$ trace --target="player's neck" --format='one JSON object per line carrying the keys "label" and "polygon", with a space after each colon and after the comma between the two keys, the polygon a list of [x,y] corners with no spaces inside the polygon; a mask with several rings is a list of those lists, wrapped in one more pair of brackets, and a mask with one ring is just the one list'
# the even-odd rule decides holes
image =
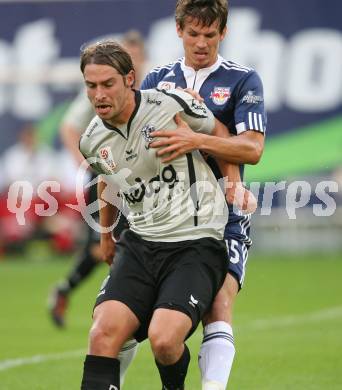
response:
{"label": "player's neck", "polygon": [[185,66],[192,69],[196,72],[203,69],[208,69],[214,66],[217,62],[219,57],[218,58],[218,53],[215,58],[213,58],[206,64],[197,64],[191,61],[191,59],[190,59],[185,56],[184,62]]}

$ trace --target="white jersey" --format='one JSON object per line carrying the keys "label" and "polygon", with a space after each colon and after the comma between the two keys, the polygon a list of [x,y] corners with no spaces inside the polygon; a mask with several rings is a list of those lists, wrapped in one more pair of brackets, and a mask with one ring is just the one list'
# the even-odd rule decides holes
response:
{"label": "white jersey", "polygon": [[98,173],[107,175],[120,189],[120,193],[129,211],[127,218],[133,231],[146,240],[171,242],[197,239],[207,237],[222,239],[228,215],[224,194],[218,185],[214,175],[198,150],[187,154],[165,164],[156,155],[156,149],[150,148],[149,144],[153,139],[149,134],[154,130],[175,129],[174,115],[178,112],[194,131],[211,134],[216,121],[206,106],[194,100],[189,94],[179,90],[164,91],[154,90],[135,91],[136,107],[128,123],[119,127],[112,127],[97,116],[93,119],[81,138],[80,145],[81,152]]}

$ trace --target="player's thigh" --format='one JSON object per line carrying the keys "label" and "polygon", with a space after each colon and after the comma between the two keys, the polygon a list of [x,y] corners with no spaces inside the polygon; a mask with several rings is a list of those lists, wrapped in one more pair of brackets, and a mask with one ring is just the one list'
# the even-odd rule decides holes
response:
{"label": "player's thigh", "polygon": [[227,258],[226,249],[224,243],[220,241],[212,239],[202,239],[200,240],[194,240],[193,244],[186,247],[177,254],[177,262],[165,277],[160,285],[158,298],[155,305],[155,309],[162,308],[179,311],[185,314],[191,319],[192,325],[192,331],[196,328],[203,315],[209,308],[216,294],[222,285],[226,274],[226,266]]}
{"label": "player's thigh", "polygon": [[92,330],[97,331],[103,334],[116,336],[117,342],[124,342],[133,335],[138,328],[140,323],[138,318],[129,307],[120,301],[109,300],[101,303],[94,309]]}
{"label": "player's thigh", "polygon": [[144,266],[141,243],[135,241],[133,235],[132,238],[128,229],[123,235],[117,244],[115,256],[113,263],[111,266],[109,274],[104,281],[101,287],[96,300],[95,307],[99,306],[102,302],[109,301],[119,301],[126,305],[136,316],[141,324],[145,323],[150,320],[154,303],[156,298],[155,285],[152,277],[148,271]]}

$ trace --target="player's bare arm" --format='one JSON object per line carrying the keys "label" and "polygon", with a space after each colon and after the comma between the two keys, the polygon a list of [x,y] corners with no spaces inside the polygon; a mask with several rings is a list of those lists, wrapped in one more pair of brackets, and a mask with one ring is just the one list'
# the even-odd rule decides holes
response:
{"label": "player's bare arm", "polygon": [[239,166],[234,164],[228,164],[224,161],[219,159],[215,159],[220,169],[222,176],[226,180],[225,185],[225,196],[228,204],[232,204],[245,214],[250,214],[255,212],[257,208],[257,201],[253,193],[246,189],[241,181]]}
{"label": "player's bare arm", "polygon": [[[177,126],[177,130],[159,130],[152,133],[152,137],[159,137],[158,141],[155,141],[150,144],[151,147],[158,148],[157,155],[161,157],[163,162],[169,162],[179,156],[197,149],[230,163],[237,164],[255,164],[259,162],[263,151],[264,143],[264,138],[263,134],[252,130],[248,130],[237,136],[228,137],[222,138],[223,130],[225,127],[217,119],[213,135],[202,134],[193,132],[186,122],[176,115],[175,119]],[[225,130],[226,135],[228,130]],[[168,155],[165,157],[161,156]]]}
{"label": "player's bare arm", "polygon": [[[100,179],[98,182],[97,187],[98,198],[101,203],[101,207],[99,207],[99,222],[101,227],[106,228],[112,226],[117,217],[118,211],[114,205],[103,199],[103,193],[107,185],[104,180]],[[109,232],[101,232],[100,244],[102,255],[102,260],[111,266],[115,253],[115,240],[111,231]]]}

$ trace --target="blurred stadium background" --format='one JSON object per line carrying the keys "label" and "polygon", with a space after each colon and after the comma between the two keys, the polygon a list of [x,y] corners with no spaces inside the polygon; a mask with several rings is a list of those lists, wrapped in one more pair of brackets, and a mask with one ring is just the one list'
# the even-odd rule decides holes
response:
{"label": "blurred stadium background", "polygon": [[[284,2],[268,0],[230,0],[229,33],[220,50],[224,57],[257,69],[263,79],[268,117],[268,129],[264,155],[259,165],[247,167],[246,180],[259,198],[259,207],[253,218],[253,242],[246,284],[236,307],[236,339],[238,352],[229,388],[233,390],[338,389],[342,387],[341,358],[342,292],[340,284],[342,273],[342,57],[341,1],[300,0]],[[77,389],[93,299],[106,268],[98,270],[97,276],[75,294],[68,328],[64,333],[54,329],[46,314],[46,298],[52,283],[65,272],[82,239],[80,215],[64,205],[74,202],[76,169],[69,155],[62,147],[58,132],[60,121],[68,105],[79,90],[82,83],[78,65],[80,48],[83,43],[106,36],[119,37],[129,29],[139,30],[145,38],[148,60],[147,69],[182,56],[182,46],[176,35],[173,16],[175,0],[17,1],[0,1],[0,287],[2,307],[0,318],[0,389]],[[158,389],[158,379],[149,350],[145,343],[127,379],[126,389]],[[39,184],[45,180],[58,181],[62,185],[53,194],[59,206],[56,214],[38,217],[33,206],[42,203],[43,195],[35,196]],[[19,206],[9,189],[14,180],[25,180],[32,184],[24,189],[33,202],[19,221],[13,211]],[[195,358],[193,360],[187,390],[200,389]],[[193,358],[200,341],[200,330],[192,340]],[[27,159],[23,150],[34,145],[34,158]]]}

